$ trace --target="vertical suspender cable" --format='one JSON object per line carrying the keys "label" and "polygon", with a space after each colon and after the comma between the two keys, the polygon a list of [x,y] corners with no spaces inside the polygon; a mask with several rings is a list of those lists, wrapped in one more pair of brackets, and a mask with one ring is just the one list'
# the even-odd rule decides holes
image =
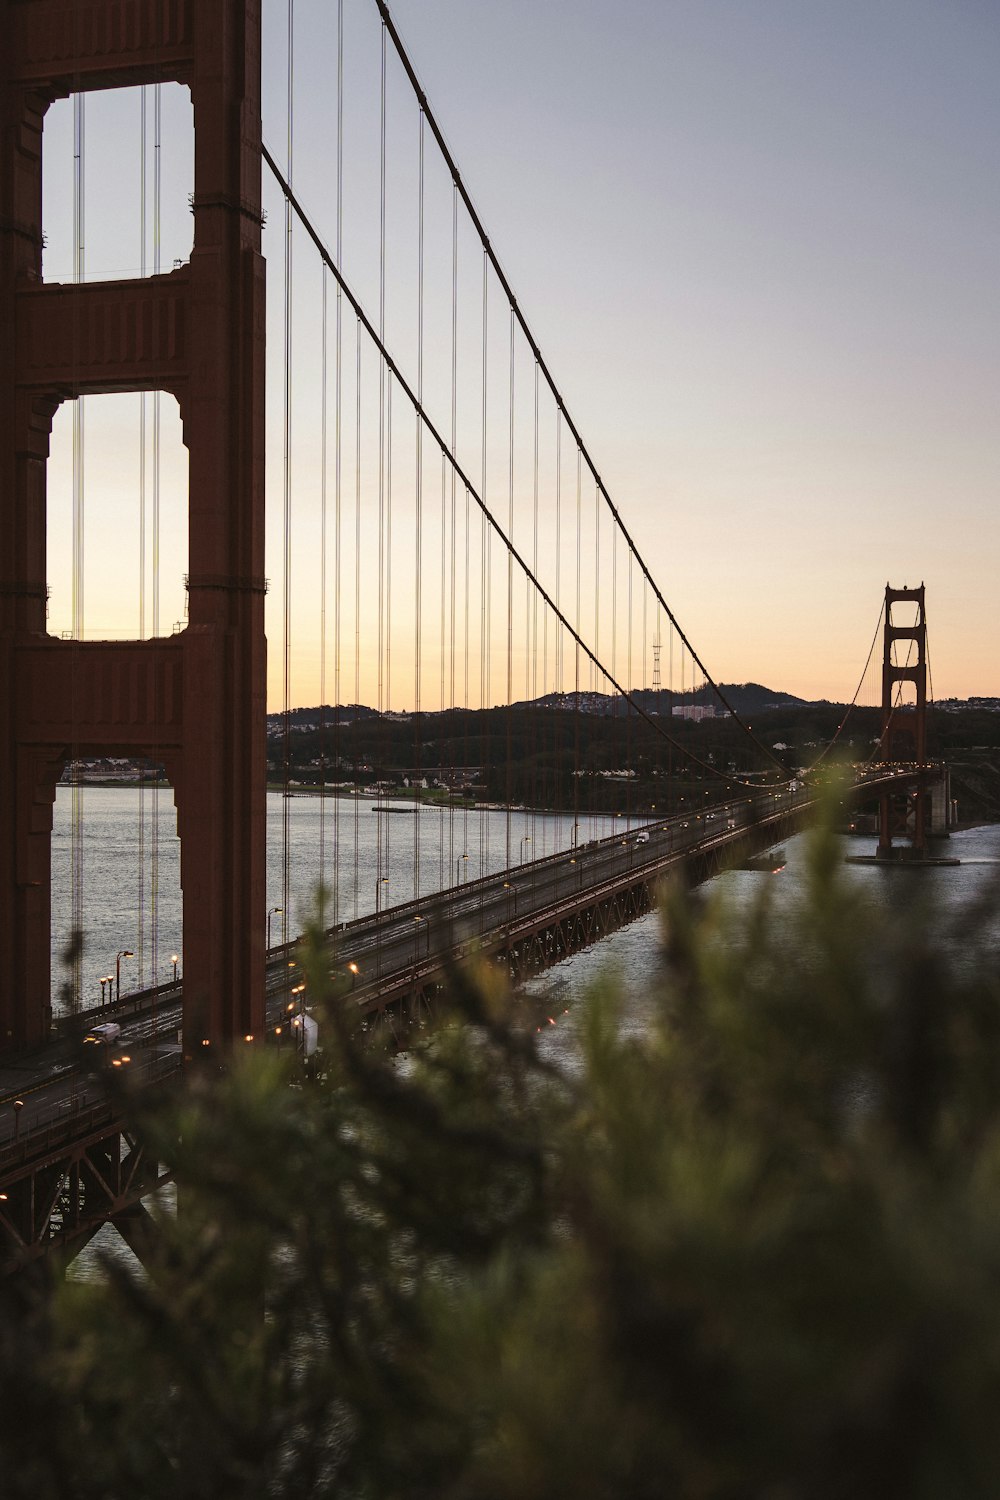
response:
{"label": "vertical suspender cable", "polygon": [[[600,543],[601,499],[599,488],[595,487],[595,522],[594,555],[595,578],[594,655],[600,657],[600,581],[601,575],[600,560],[601,556]],[[594,691],[598,691],[597,672],[596,664],[591,663],[591,677]]]}
{"label": "vertical suspender cable", "polygon": [[[362,365],[362,324],[359,316],[356,320],[356,357],[355,462],[355,499],[354,659],[353,781],[355,793],[359,791],[360,769],[359,738],[361,602],[361,463]],[[359,859],[360,815],[359,798],[356,794],[353,799],[353,831],[355,883],[354,888],[353,917],[357,919],[359,912]]]}
{"label": "vertical suspender cable", "polygon": [[[452,241],[451,288],[452,300],[451,325],[452,337],[451,360],[451,459],[451,597],[450,620],[450,707],[456,709],[456,676],[457,542],[457,519],[455,458],[457,445],[458,304],[458,188],[452,184]],[[453,796],[449,801],[449,885],[455,854],[454,820],[455,814]],[[467,850],[467,813],[463,810],[463,850]],[[457,748],[457,738],[453,729],[450,743]],[[452,754],[453,761],[456,753],[454,748]],[[465,705],[467,708],[467,684]]]}
{"label": "vertical suspender cable", "polygon": [[[612,564],[611,639],[611,670],[613,679],[618,680],[617,661],[618,620],[617,610],[618,588],[617,563],[618,547],[618,522],[612,520],[612,546],[611,550]],[[611,727],[613,733],[608,737],[615,751],[620,751],[624,737],[623,726],[618,720],[619,713],[623,708],[627,713],[628,703],[618,703],[612,695],[611,709],[614,719]],[[622,811],[616,805],[619,794],[617,789],[611,802],[615,811]]]}
{"label": "vertical suspender cable", "polygon": [[[144,391],[139,393],[139,471],[138,475],[139,523],[138,565],[139,569],[139,609],[138,636],[141,641],[146,635],[146,411],[146,395]],[[140,777],[138,805],[138,938],[136,946],[137,967],[141,983],[145,972],[145,848],[146,790],[144,778]],[[147,88],[144,84],[139,90],[140,106],[140,199],[139,222],[140,279],[146,278],[147,205],[146,200],[147,111]],[[157,983],[154,969],[152,983]]]}
{"label": "vertical suspender cable", "polygon": [[[481,521],[481,564],[480,699],[480,774],[488,773],[490,758],[490,739],[487,727],[488,694],[490,622],[491,603],[489,581],[489,529],[483,515]],[[488,290],[489,260],[484,250],[482,290],[482,467],[481,494],[484,505],[487,504],[488,481]],[[484,876],[487,872],[487,813],[482,805],[479,817],[479,875]]]}
{"label": "vertical suspender cable", "polygon": [[[669,637],[669,653],[668,682],[670,693],[669,703],[672,711],[675,699],[674,686],[674,645],[676,632],[671,621]],[[676,801],[673,779],[672,777],[669,792],[669,804],[672,809]]]}
{"label": "vertical suspender cable", "polygon": [[[470,702],[470,660],[471,650],[470,627],[471,536],[469,487],[465,486],[463,611],[464,615],[464,704],[463,767],[468,769],[469,759],[471,700]],[[469,804],[468,787],[466,783],[462,804],[463,809],[462,856],[466,861],[462,875],[467,878],[468,868],[467,862],[469,845]]]}
{"label": "vertical suspender cable", "polygon": [[[539,521],[539,366],[534,360],[533,442],[533,537],[532,566],[534,574],[538,576]],[[530,580],[526,580],[529,618],[526,622],[526,630],[530,636],[530,679],[526,671],[526,698],[534,705],[538,696],[538,675],[537,664],[538,642],[538,595],[531,585]],[[531,793],[532,807],[530,823],[530,835],[532,842],[532,858],[535,853],[534,845],[537,831],[536,809],[539,805],[538,764],[539,747],[537,710],[533,710],[532,772]]]}
{"label": "vertical suspender cable", "polygon": [[[445,720],[444,715],[447,702],[446,656],[447,506],[447,456],[441,452],[441,483],[440,487],[441,521],[440,630],[440,699],[441,725],[452,720]],[[438,889],[445,889],[445,845],[444,818],[438,818]],[[444,732],[439,737],[438,762],[438,782],[443,781],[444,752]],[[453,807],[449,811],[449,823],[453,817]],[[454,600],[452,595],[452,610],[454,607]]]}
{"label": "vertical suspender cable", "polygon": [[[334,760],[338,769],[341,761],[342,689],[342,482],[343,374],[343,323],[342,290],[338,281],[336,292],[335,327],[336,349],[335,388],[335,553],[334,700]],[[343,0],[338,0],[337,45],[337,168],[336,249],[338,266],[343,264]],[[334,832],[333,924],[340,922],[340,798],[333,798]],[[355,866],[353,883],[357,884],[357,870]]]}
{"label": "vertical suspender cable", "polygon": [[[155,390],[152,402],[152,447],[151,629],[154,640],[160,638],[160,522],[161,500],[161,393]],[[157,277],[161,272],[162,247],[161,224],[162,194],[162,86],[156,83],[154,90],[153,210],[152,218],[153,240],[153,272]],[[150,871],[150,963],[154,982],[158,981],[158,914],[159,833],[160,795],[157,775],[152,792]]]}
{"label": "vertical suspender cable", "polygon": [[320,333],[321,351],[320,412],[320,610],[319,715],[321,784],[319,803],[319,883],[324,904],[327,898],[325,878],[326,828],[327,714],[327,541],[328,391],[328,322],[327,269],[321,262],[321,324]]}
{"label": "vertical suspender cable", "polygon": [[[386,748],[384,673],[385,659],[385,575],[386,553],[385,533],[386,391],[387,370],[384,359],[379,359],[378,458],[378,546],[377,705],[380,721],[381,758],[384,764]],[[385,332],[386,181],[386,36],[384,21],[381,29],[380,103],[380,175],[379,184],[380,206],[379,233],[379,339],[384,348]],[[376,812],[376,836],[377,846],[375,907],[378,912],[382,891],[384,858],[383,853],[382,830],[389,820]],[[380,928],[376,929],[377,969],[381,967]],[[380,793],[376,800],[381,805],[382,798]]]}
{"label": "vertical suspender cable", "polygon": [[647,643],[648,599],[648,582],[644,577],[643,586],[642,623],[642,645],[641,668],[641,679],[644,686],[648,681],[647,674],[648,666]]}
{"label": "vertical suspender cable", "polygon": [[[634,554],[630,547],[627,554],[627,606],[626,681],[630,695],[635,692],[633,673],[634,578]],[[634,715],[631,703],[625,706],[626,724],[626,766],[631,767],[633,763],[633,741]],[[633,805],[631,777],[626,782],[626,818],[630,819]]]}
{"label": "vertical suspender cable", "polygon": [[[507,598],[506,755],[505,840],[505,868],[511,869],[511,806],[513,798],[512,730],[513,674],[513,556],[509,547],[507,553]],[[510,320],[509,371],[509,453],[508,476],[508,536],[510,543],[514,544],[515,385],[515,321],[512,309]]]}
{"label": "vertical suspender cable", "polygon": [[[74,640],[82,641],[84,633],[84,413],[83,396],[77,396],[73,412],[73,516],[72,631]],[[84,157],[85,133],[85,95],[78,91],[74,96],[74,280],[82,283],[85,273],[85,180]],[[72,786],[71,863],[71,893],[72,927],[75,936],[83,933],[84,908],[83,851],[84,847],[83,790],[75,770]],[[71,947],[73,967],[72,978],[73,994],[78,1004],[82,991],[82,943],[74,941]]]}
{"label": "vertical suspender cable", "polygon": [[[561,521],[561,491],[562,471],[561,448],[562,418],[561,408],[557,408],[556,417],[556,549],[554,595],[555,607],[561,611],[561,579],[562,557]],[[556,636],[555,645],[555,691],[561,694],[563,690],[563,672],[562,631],[557,621],[554,626]]]}
{"label": "vertical suspender cable", "polygon": [[[414,689],[414,747],[415,757],[414,776],[416,795],[413,852],[413,897],[420,898],[420,859],[421,805],[420,787],[422,778],[421,664],[422,594],[422,528],[423,472],[422,449],[423,422],[418,417],[415,424],[416,432],[415,462],[416,470],[415,501],[415,590]],[[422,108],[419,113],[418,251],[417,384],[418,400],[423,403],[424,269],[424,114]]]}
{"label": "vertical suspender cable", "polygon": [[[282,843],[282,941],[287,942],[290,902],[290,797],[291,666],[292,514],[292,370],[293,336],[293,214],[290,200],[285,200],[284,279],[284,390],[283,431],[283,749]],[[294,10],[294,0],[287,0],[287,173],[289,185],[293,184]]]}
{"label": "vertical suspender cable", "polygon": [[[556,558],[554,588],[554,597],[556,608],[561,611],[562,537],[561,495],[562,487],[562,408],[557,406],[556,415]],[[564,690],[563,666],[564,634],[561,621],[553,620],[554,668],[554,690],[560,700]],[[553,788],[560,805],[564,804],[564,790],[561,773],[562,758],[561,754],[562,724],[561,712],[552,717],[551,723],[553,740],[554,762],[558,778]],[[563,705],[559,700],[557,709],[562,710]]]}
{"label": "vertical suspender cable", "polygon": [[[581,712],[580,693],[580,648],[578,640],[574,645],[574,808],[573,843],[575,847],[579,841],[580,787],[580,716]],[[576,592],[575,627],[578,637],[581,632],[582,623],[581,608],[582,518],[582,454],[578,444],[577,450],[576,501]]]}
{"label": "vertical suspender cable", "polygon": [[[387,730],[391,722],[389,718],[392,708],[392,681],[391,677],[392,657],[392,545],[393,459],[393,395],[394,385],[392,373],[386,369],[386,552],[385,605],[385,636],[386,664],[385,687],[385,722]],[[390,848],[393,819],[385,816],[386,878],[390,873]],[[386,732],[386,750],[391,756],[392,742],[391,732]],[[387,890],[386,895],[391,900],[394,892]]]}

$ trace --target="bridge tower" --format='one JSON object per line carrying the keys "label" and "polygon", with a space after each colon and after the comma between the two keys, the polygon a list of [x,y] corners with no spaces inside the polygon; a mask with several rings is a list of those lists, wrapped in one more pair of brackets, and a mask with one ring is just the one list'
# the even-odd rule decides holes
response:
{"label": "bridge tower", "polygon": [[[887,583],[885,592],[880,759],[884,762],[912,762],[919,768],[926,767],[927,654],[926,647],[925,587],[894,589]],[[901,852],[893,850],[893,835],[910,832],[912,836],[912,857],[923,858],[927,853],[926,790],[921,780],[911,796],[883,793],[880,802],[878,858],[890,859]],[[916,619],[906,625],[893,623],[894,604],[915,605]],[[904,682],[914,686],[915,702],[905,707],[894,704],[894,690]],[[898,664],[894,648],[897,642],[909,642],[905,663]]]}
{"label": "bridge tower", "polygon": [[[80,754],[149,754],[165,765],[174,788],[181,845],[184,939],[184,1036],[186,1053],[262,1032],[264,1015],[265,724],[264,553],[264,271],[261,236],[260,0],[0,0],[0,963],[0,1049],[39,1043],[49,1032],[51,827],[56,783],[66,760]],[[46,468],[53,415],[61,402],[84,393],[159,390],[177,397],[189,456],[189,624],[170,638],[131,642],[63,641],[46,634]],[[42,278],[42,130],[48,105],[74,92],[170,81],[190,86],[195,120],[194,244],[190,262],[165,275],[109,283],[45,284]]]}

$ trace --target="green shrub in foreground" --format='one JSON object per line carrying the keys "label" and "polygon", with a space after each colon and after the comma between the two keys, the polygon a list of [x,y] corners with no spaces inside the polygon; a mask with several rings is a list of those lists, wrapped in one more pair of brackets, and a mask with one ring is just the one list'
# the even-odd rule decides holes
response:
{"label": "green shrub in foreground", "polygon": [[[193,1080],[181,1101],[145,1124],[177,1178],[180,1213],[167,1216],[146,1280],[110,1268],[106,1286],[67,1285],[42,1312],[11,1308],[2,1352],[4,1389],[3,1494],[43,1500],[289,1496],[519,1500],[763,1497],[785,1500],[996,1497],[1000,1487],[1000,985],[995,951],[951,973],[919,910],[881,919],[840,879],[833,839],[816,835],[806,899],[790,925],[771,922],[767,894],[739,921],[720,900],[665,894],[663,960],[649,1031],[639,1039],[619,1025],[625,998],[610,979],[591,994],[578,1020],[580,1067],[557,1068],[487,973],[454,987],[455,1018],[404,1060],[360,1045],[330,998],[322,1081],[292,1088],[280,1057],[247,1060],[222,1081]],[[314,995],[325,969],[316,949],[308,959]]]}

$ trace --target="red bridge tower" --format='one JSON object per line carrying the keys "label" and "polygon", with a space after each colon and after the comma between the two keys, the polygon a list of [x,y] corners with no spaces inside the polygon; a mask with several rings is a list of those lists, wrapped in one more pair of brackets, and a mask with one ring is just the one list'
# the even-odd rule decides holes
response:
{"label": "red bridge tower", "polygon": [[[178,808],[184,929],[184,1051],[261,1034],[264,1017],[265,799],[264,476],[264,270],[261,235],[260,0],[0,0],[0,1049],[41,1042],[49,1030],[51,827],[56,782],[67,759],[79,754],[149,754],[167,766]],[[179,402],[189,460],[189,625],[173,637],[126,643],[57,640],[46,633],[46,468],[53,415],[61,402],[85,393],[159,390],[171,392]],[[165,275],[114,283],[45,284],[42,279],[41,147],[45,111],[54,100],[74,92],[169,81],[190,86],[195,119],[194,247],[189,263]]]}
{"label": "red bridge tower", "polygon": [[[925,587],[894,589],[887,584],[885,593],[880,758],[883,762],[911,762],[921,769],[927,766],[926,745],[927,671],[925,600]],[[911,833],[913,845],[904,851],[913,857],[923,858],[927,851],[926,788],[921,778],[911,794],[882,794],[880,804],[878,858],[900,857],[903,850],[893,848],[893,835]],[[893,604],[915,605],[916,618],[911,624],[894,624],[892,616]],[[894,703],[894,690],[901,683],[912,683],[916,700],[911,704]],[[909,643],[905,663],[898,665],[894,648],[899,641]]]}

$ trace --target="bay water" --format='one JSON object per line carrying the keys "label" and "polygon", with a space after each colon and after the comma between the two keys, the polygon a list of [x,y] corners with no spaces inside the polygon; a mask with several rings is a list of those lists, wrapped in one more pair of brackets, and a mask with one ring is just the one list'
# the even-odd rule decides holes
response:
{"label": "bay water", "polygon": [[[380,814],[369,800],[340,800],[268,795],[268,907],[285,906],[284,813],[288,814],[290,921],[278,926],[286,912],[272,913],[272,942],[299,932],[321,880],[328,890],[327,922],[347,920],[374,910],[376,884],[385,874],[388,905],[505,868],[508,862],[554,853],[582,841],[626,830],[626,820],[598,818],[575,821],[572,815],[454,809]],[[169,979],[174,951],[182,964],[178,843],[170,791],[159,791],[155,811],[150,789],[87,787],[83,852],[84,965],[87,977],[109,972],[118,949],[131,947],[136,955],[128,989],[153,975]],[[525,988],[547,1018],[545,1050],[572,1068],[577,1051],[573,1032],[581,996],[608,971],[619,977],[627,1001],[621,1025],[639,1035],[650,1025],[659,961],[660,918],[653,912],[533,979]],[[915,870],[845,864],[844,877],[878,907],[891,913],[919,894],[947,942],[955,918],[973,902],[987,897],[992,903],[985,936],[1000,965],[1000,824],[957,831],[939,850],[961,863]],[[702,888],[706,895],[721,895],[738,919],[758,897],[762,881],[771,884],[773,921],[787,925],[804,897],[808,835],[798,835],[782,844],[779,857],[755,870],[726,870]],[[53,956],[64,945],[70,924],[72,824],[70,788],[59,788],[53,836]],[[107,1225],[73,1264],[70,1274],[82,1280],[101,1275],[102,1254],[131,1261],[131,1253]],[[151,930],[151,818],[160,820],[157,862],[158,910],[155,950]],[[842,837],[843,856],[872,853],[874,838]]]}

